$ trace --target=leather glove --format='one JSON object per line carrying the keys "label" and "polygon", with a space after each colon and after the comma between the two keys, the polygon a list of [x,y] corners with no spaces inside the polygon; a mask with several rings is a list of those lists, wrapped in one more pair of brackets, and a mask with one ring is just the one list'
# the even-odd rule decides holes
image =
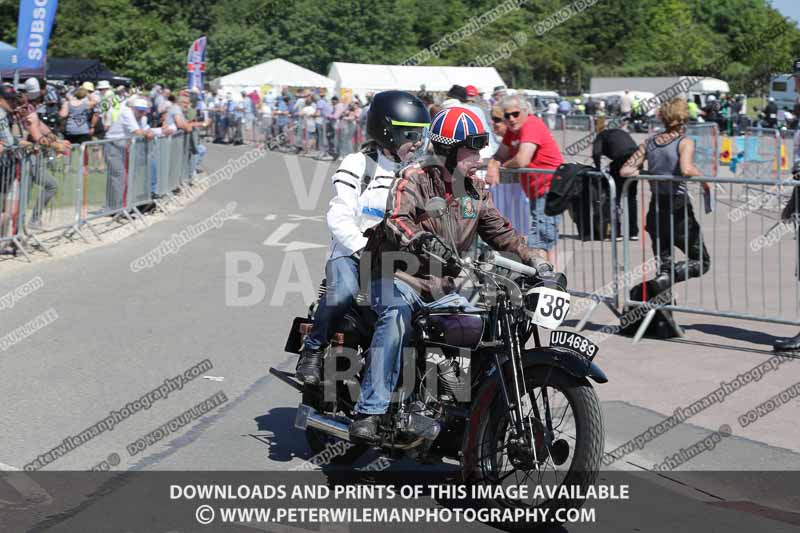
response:
{"label": "leather glove", "polygon": [[564,290],[567,288],[568,282],[566,275],[555,271],[553,265],[546,261],[538,257],[533,257],[527,262],[528,266],[536,268],[540,278],[545,284],[545,286],[552,284]]}
{"label": "leather glove", "polygon": [[454,258],[455,252],[448,246],[444,244],[441,240],[437,238],[431,233],[425,233],[419,237],[419,251],[423,253],[429,253],[438,256],[446,263],[450,262]]}

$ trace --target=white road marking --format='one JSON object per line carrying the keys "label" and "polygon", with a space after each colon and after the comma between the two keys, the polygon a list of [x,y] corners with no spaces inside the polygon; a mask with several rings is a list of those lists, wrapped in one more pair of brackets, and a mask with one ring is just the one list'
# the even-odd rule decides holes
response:
{"label": "white road marking", "polygon": [[283,250],[287,252],[292,251],[296,251],[308,249],[321,248],[326,248],[327,245],[294,241],[287,245]]}
{"label": "white road marking", "polygon": [[324,215],[306,216],[302,215],[290,214],[288,216],[291,220],[296,221],[305,221],[324,222]]}
{"label": "white road marking", "polygon": [[284,247],[284,251],[295,251],[318,248],[324,248],[328,245],[303,242],[299,241],[293,241],[286,243],[281,241],[293,231],[299,227],[300,223],[282,223],[263,243],[265,246],[277,246]]}
{"label": "white road marking", "polygon": [[283,238],[287,236],[298,227],[300,226],[300,224],[292,223],[282,223],[263,243],[265,246],[285,246],[289,243],[284,243],[280,242]]}
{"label": "white road marking", "polygon": [[264,220],[271,221],[276,219],[277,217],[277,215],[273,214],[269,214],[264,217]]}

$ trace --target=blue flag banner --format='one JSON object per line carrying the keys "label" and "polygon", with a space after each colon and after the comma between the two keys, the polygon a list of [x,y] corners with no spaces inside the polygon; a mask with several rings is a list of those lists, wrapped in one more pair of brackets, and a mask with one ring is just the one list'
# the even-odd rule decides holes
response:
{"label": "blue flag banner", "polygon": [[190,90],[196,87],[202,91],[203,89],[205,66],[206,37],[201,37],[194,42],[190,48],[187,57],[188,86]]}
{"label": "blue flag banner", "polygon": [[45,62],[48,43],[59,0],[20,0],[17,36],[17,48],[18,68],[38,69],[43,67]]}

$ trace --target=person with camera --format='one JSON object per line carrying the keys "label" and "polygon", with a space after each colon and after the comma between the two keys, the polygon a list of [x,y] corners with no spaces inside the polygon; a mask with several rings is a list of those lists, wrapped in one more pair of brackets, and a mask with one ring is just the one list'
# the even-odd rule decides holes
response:
{"label": "person with camera", "polygon": [[[452,259],[468,251],[479,236],[493,249],[513,253],[521,257],[523,262],[544,272],[552,272],[552,267],[527,246],[525,237],[516,232],[509,221],[498,212],[487,189],[474,183],[481,160],[480,151],[489,143],[489,135],[478,116],[471,109],[455,106],[441,111],[432,119],[430,137],[436,161],[422,166],[409,166],[393,184],[387,206],[388,212],[383,222],[371,230],[366,248],[372,259],[371,305],[378,316],[370,347],[367,367],[364,371],[359,399],[355,407],[356,418],[349,428],[351,440],[376,442],[380,425],[386,422],[386,414],[401,372],[403,349],[410,340],[413,315],[429,302],[458,291],[456,280],[459,270]],[[447,210],[442,218],[433,218],[424,210],[430,200],[437,197],[446,200]],[[398,260],[398,253],[406,258]],[[462,297],[465,306],[469,303]]]}

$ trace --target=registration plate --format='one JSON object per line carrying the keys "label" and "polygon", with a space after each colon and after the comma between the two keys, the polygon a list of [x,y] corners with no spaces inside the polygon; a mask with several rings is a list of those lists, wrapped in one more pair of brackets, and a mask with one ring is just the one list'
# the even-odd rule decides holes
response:
{"label": "registration plate", "polygon": [[561,347],[576,351],[591,361],[597,353],[598,349],[597,345],[588,339],[576,333],[567,331],[559,331],[558,330],[550,332],[550,347]]}

